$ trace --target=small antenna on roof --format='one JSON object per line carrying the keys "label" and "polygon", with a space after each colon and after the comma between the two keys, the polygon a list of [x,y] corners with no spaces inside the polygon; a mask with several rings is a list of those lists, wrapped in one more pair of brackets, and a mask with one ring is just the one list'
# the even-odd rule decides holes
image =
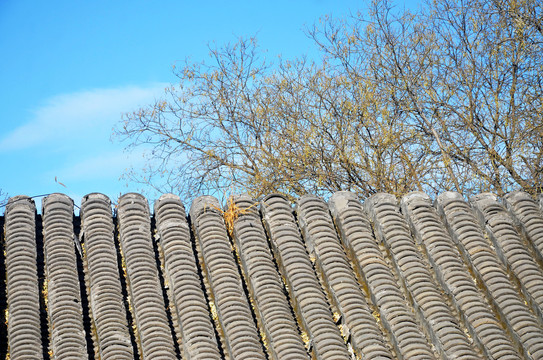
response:
{"label": "small antenna on roof", "polygon": [[67,188],[67,186],[61,182],[59,181],[58,180],[56,175],[55,178],[55,182],[64,187]]}

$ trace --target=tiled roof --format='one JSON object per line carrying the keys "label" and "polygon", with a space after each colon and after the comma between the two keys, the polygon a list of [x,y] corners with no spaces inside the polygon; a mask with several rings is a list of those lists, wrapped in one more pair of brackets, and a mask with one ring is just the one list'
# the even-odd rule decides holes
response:
{"label": "tiled roof", "polygon": [[543,359],[543,201],[521,192],[510,193],[502,199],[485,192],[466,201],[458,193],[443,193],[434,200],[418,191],[397,199],[389,194],[377,194],[362,202],[351,192],[337,192],[327,202],[313,195],[302,196],[293,205],[282,195],[272,194],[257,202],[245,195],[235,196],[225,209],[212,196],[201,196],[192,202],[188,217],[178,196],[167,194],[155,202],[152,215],[145,197],[134,193],[122,195],[114,212],[106,195],[93,193],[82,198],[80,216],[74,216],[74,202],[64,194],[53,194],[43,200],[42,216],[37,214],[33,200],[23,196],[11,198],[0,221],[4,228],[2,264],[6,282],[0,282],[0,305],[4,318],[0,325],[0,357],[14,359],[311,359]]}

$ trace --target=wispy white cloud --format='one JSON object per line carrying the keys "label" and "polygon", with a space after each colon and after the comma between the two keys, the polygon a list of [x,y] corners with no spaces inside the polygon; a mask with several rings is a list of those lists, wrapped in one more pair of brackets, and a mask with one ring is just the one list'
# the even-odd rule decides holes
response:
{"label": "wispy white cloud", "polygon": [[103,153],[82,158],[74,162],[68,162],[50,170],[43,174],[43,178],[56,179],[65,186],[56,190],[57,191],[65,192],[79,205],[82,197],[86,194],[93,192],[100,192],[105,194],[111,198],[115,202],[119,195],[128,191],[137,191],[137,187],[128,185],[121,178],[123,172],[132,167],[142,167],[145,160],[141,152],[133,152],[127,153],[120,149],[112,149]]}
{"label": "wispy white cloud", "polygon": [[135,186],[119,179],[127,168],[141,168],[145,160],[142,156],[143,149],[128,153],[123,152],[124,143],[110,141],[113,127],[120,122],[122,113],[129,112],[153,102],[164,94],[165,84],[155,84],[145,87],[128,87],[92,90],[62,95],[51,98],[35,111],[33,119],[3,136],[5,132],[0,134],[0,154],[4,157],[3,172],[10,175],[3,178],[0,187],[11,195],[22,194],[34,195],[60,191],[69,194],[78,203],[83,195],[96,191],[104,193],[113,198],[117,197],[120,192],[135,191]]}
{"label": "wispy white cloud", "polygon": [[148,104],[161,96],[167,84],[160,83],[145,87],[126,87],[107,89],[98,89],[56,96],[47,100],[44,105],[35,110],[33,120],[15,129],[0,139],[0,152],[15,151],[50,144],[60,145],[77,144],[83,139],[88,142],[93,140],[92,135],[99,136],[102,142],[105,136],[108,141],[113,126],[120,120],[123,113],[131,111],[143,105]]}
{"label": "wispy white cloud", "polygon": [[125,153],[122,149],[118,149],[92,156],[85,157],[76,162],[48,172],[48,177],[56,177],[64,183],[69,184],[83,181],[104,180],[108,180],[119,179],[123,173],[133,166],[143,166],[145,161],[142,152],[137,152]]}

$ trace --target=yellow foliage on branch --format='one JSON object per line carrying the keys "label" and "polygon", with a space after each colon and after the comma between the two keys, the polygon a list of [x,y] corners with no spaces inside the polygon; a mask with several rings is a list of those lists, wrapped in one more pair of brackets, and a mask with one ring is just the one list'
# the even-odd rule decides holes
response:
{"label": "yellow foliage on branch", "polygon": [[234,200],[234,196],[230,196],[227,201],[225,210],[222,209],[214,205],[210,206],[219,212],[220,212],[224,219],[227,231],[231,237],[233,236],[234,226],[234,222],[240,215],[247,214],[250,209],[258,205],[257,201],[248,207],[242,208],[237,205]]}

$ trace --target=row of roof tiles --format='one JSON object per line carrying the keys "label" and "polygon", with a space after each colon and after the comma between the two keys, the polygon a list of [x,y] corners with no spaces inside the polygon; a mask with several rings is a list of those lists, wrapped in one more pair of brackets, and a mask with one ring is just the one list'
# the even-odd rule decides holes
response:
{"label": "row of roof tiles", "polygon": [[80,217],[74,217],[74,202],[63,194],[53,194],[43,200],[43,216],[37,216],[33,200],[20,195],[9,200],[4,216],[3,253],[6,285],[0,295],[5,318],[0,347],[10,359],[435,359],[543,359],[543,215],[541,203],[522,192],[514,192],[500,199],[491,194],[480,194],[467,202],[457,193],[444,193],[434,201],[420,191],[406,195],[399,201],[390,194],[376,194],[363,203],[351,192],[336,192],[328,202],[309,194],[298,199],[294,205],[281,195],[271,194],[258,203],[244,195],[235,197],[226,210],[211,196],[198,197],[191,205],[189,217],[177,195],[165,194],[155,204],[153,217],[144,196],[132,193],[120,197],[116,213],[112,214],[110,199],[101,194],[89,194],[82,199]]}

